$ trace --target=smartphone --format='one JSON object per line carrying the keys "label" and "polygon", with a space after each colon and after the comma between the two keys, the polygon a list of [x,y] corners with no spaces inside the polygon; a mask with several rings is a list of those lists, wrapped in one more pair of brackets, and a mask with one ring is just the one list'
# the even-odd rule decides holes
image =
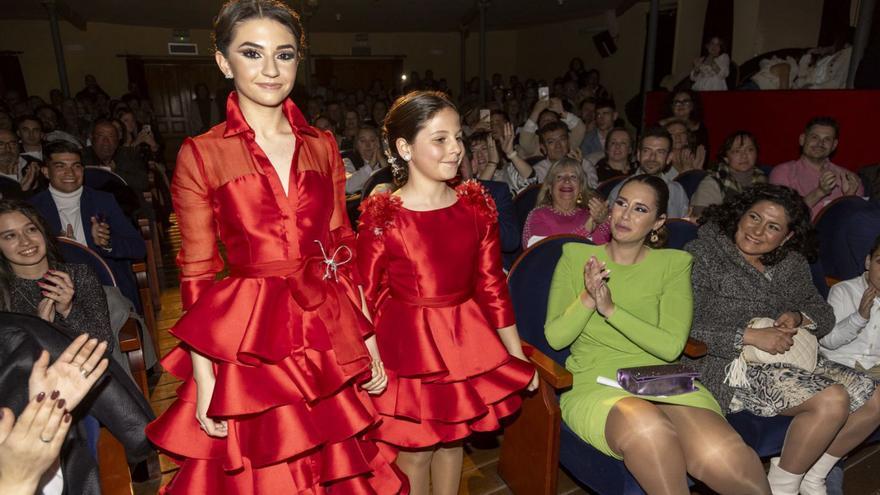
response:
{"label": "smartphone", "polygon": [[549,100],[549,87],[545,86],[543,86],[538,88],[538,96],[539,100],[545,101]]}
{"label": "smartphone", "polygon": [[480,122],[486,125],[490,125],[491,121],[490,119],[491,113],[489,109],[480,109]]}

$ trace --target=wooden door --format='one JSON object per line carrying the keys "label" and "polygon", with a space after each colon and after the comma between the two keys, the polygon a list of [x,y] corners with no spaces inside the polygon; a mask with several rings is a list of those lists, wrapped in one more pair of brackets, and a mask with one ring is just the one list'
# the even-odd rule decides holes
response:
{"label": "wooden door", "polygon": [[[187,124],[191,110],[191,103],[194,98],[194,89],[197,83],[206,83],[211,95],[215,95],[225,82],[213,59],[206,59],[180,61],[168,60],[144,61],[144,70],[148,92],[154,110],[155,124],[165,143],[165,162],[173,166],[179,146],[188,135]],[[224,107],[226,102],[214,102]]]}

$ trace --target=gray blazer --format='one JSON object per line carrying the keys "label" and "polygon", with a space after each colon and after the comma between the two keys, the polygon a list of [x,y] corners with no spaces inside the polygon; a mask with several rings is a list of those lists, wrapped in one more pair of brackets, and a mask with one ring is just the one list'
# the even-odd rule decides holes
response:
{"label": "gray blazer", "polygon": [[707,223],[699,229],[698,238],[687,245],[684,249],[693,255],[692,279],[694,303],[694,315],[691,336],[706,343],[709,355],[697,360],[682,359],[700,370],[702,383],[713,393],[724,411],[728,412],[734,389],[723,383],[726,365],[739,356],[742,346],[742,335],[749,320],[756,317],[775,318],[787,311],[802,312],[817,324],[816,335],[820,338],[831,331],[835,323],[833,310],[820,295],[811,280],[809,265],[803,256],[793,252],[762,274],[747,262],[730,239],[714,223]]}

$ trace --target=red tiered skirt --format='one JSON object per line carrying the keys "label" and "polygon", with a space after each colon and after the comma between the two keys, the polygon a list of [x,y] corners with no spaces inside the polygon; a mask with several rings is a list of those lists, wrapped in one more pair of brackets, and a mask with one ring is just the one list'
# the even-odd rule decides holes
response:
{"label": "red tiered skirt", "polygon": [[474,300],[469,298],[456,304],[424,300],[403,300],[392,296],[381,303],[375,319],[377,340],[389,379],[388,388],[378,396],[371,396],[382,418],[381,426],[369,432],[368,436],[401,448],[419,449],[463,439],[472,433],[494,431],[501,427],[500,420],[515,413],[523,402],[520,394],[534,375],[533,365],[510,355]]}
{"label": "red tiered skirt", "polygon": [[[357,384],[368,380],[370,359],[361,343],[359,349],[351,345],[353,338],[360,342],[366,329],[363,319],[337,284],[326,283],[313,311],[303,311],[291,295],[291,280],[284,277],[261,278],[227,278],[206,291],[170,332],[183,341],[161,361],[166,370],[183,379],[176,402],[146,429],[150,440],[181,467],[162,493],[236,495],[265,494],[394,494],[406,491],[405,477],[393,466],[394,452],[365,438],[379,420],[368,396]],[[190,348],[213,359],[216,381],[208,416],[228,421],[227,438],[209,438],[196,421],[196,387],[192,377]],[[333,332],[349,332],[343,339]]]}

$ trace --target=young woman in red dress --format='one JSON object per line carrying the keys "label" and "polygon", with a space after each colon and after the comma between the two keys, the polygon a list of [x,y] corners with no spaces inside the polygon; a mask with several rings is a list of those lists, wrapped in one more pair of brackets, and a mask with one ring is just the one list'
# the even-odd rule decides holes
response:
{"label": "young woman in red dress", "polygon": [[[375,444],[362,438],[379,420],[366,393],[381,393],[387,382],[369,324],[360,310],[361,297],[351,275],[354,237],[344,208],[344,168],[333,137],[310,126],[288,96],[292,90],[303,45],[303,33],[297,14],[277,0],[233,0],[223,5],[214,25],[217,64],[236,89],[227,102],[227,121],[181,145],[172,190],[182,240],[179,258],[184,315],[170,332],[182,342],[161,362],[168,371],[183,379],[176,401],[147,430],[149,438],[181,467],[164,492],[170,494],[388,494],[401,492],[406,483]],[[225,267],[217,248],[217,234],[225,246],[229,275],[217,282],[214,277]]]}
{"label": "young woman in red dress", "polygon": [[388,388],[373,399],[384,421],[369,436],[400,448],[397,464],[407,474],[413,494],[457,495],[462,463],[462,440],[475,431],[498,430],[500,419],[515,412],[521,403],[520,391],[537,387],[537,375],[522,353],[502,266],[496,210],[491,195],[476,182],[470,180],[453,189],[445,182],[455,177],[464,151],[458,111],[442,93],[416,91],[396,100],[385,119],[384,132],[399,182],[406,181],[396,193],[374,195],[363,203],[358,242],[358,261],[367,300],[373,314],[378,346],[388,375]]}

